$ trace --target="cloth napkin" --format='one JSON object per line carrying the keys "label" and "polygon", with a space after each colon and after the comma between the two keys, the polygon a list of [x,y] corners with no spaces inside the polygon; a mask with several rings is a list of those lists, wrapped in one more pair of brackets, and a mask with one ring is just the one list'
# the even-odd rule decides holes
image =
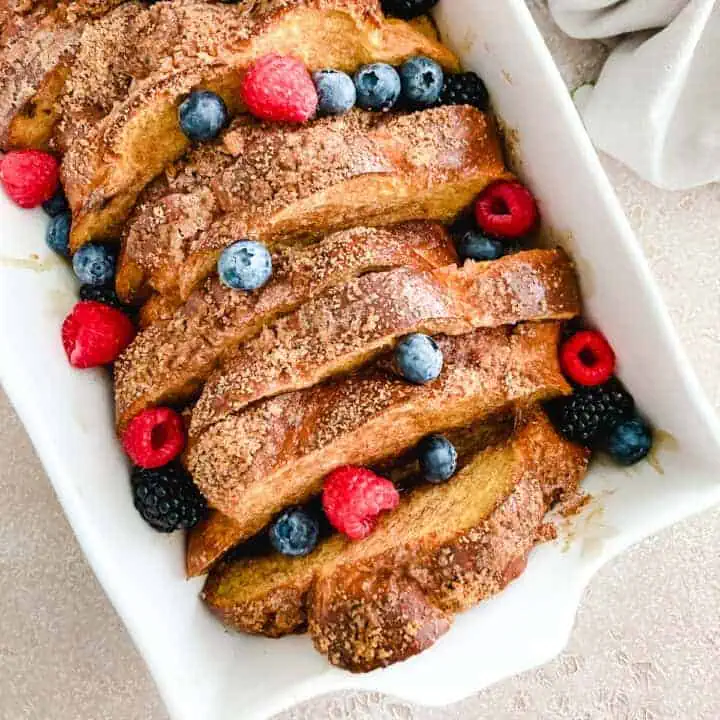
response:
{"label": "cloth napkin", "polygon": [[720,0],[549,0],[549,8],[557,24],[568,34],[576,38],[618,39],[594,87],[582,88],[576,95],[576,102],[589,132],[597,147],[628,165],[644,178],[664,189],[684,189],[720,180]]}

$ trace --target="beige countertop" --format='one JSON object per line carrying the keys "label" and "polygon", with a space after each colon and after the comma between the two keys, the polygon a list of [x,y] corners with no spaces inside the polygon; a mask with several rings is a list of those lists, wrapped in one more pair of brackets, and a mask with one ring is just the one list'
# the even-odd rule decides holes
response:
{"label": "beige countertop", "polygon": [[[508,680],[461,703],[442,709],[422,709],[370,693],[344,693],[313,701],[279,716],[284,720],[331,718],[338,720],[435,720],[446,719],[529,720],[539,718],[570,718],[577,720],[714,720],[720,716],[720,551],[720,508],[679,525],[643,543],[605,567],[588,586],[567,651],[547,666]],[[164,720],[168,719],[140,657],[84,560],[27,437],[4,396],[0,392],[0,720]],[[636,230],[691,359],[711,400],[720,411],[720,185],[689,192],[667,193],[648,186],[611,159],[602,160]],[[529,0],[570,88],[592,78],[604,53],[601,45],[563,39],[548,21],[543,0]]]}

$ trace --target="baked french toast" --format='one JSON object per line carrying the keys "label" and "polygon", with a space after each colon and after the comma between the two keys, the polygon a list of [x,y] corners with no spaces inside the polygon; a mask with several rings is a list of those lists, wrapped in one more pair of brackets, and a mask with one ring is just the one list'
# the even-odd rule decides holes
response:
{"label": "baked french toast", "polygon": [[172,172],[140,207],[125,234],[116,285],[119,294],[126,302],[143,295],[146,282],[159,293],[186,297],[213,268],[220,250],[239,238],[250,237],[274,246],[355,225],[392,223],[421,218],[443,220],[454,217],[483,187],[506,174],[498,139],[484,114],[472,108],[461,106],[431,109],[409,115],[385,115],[356,111],[342,117],[323,119],[301,127],[244,122],[236,123],[216,148],[202,148]]}
{"label": "baked french toast", "polygon": [[154,324],[138,335],[115,365],[115,395],[117,424],[121,427],[146,407],[163,403],[175,403],[191,398],[222,359],[276,318],[291,311],[331,288],[370,271],[401,267],[424,271],[445,266],[457,259],[448,232],[440,224],[417,221],[381,228],[357,228],[332,234],[312,246],[301,248],[278,248],[273,255],[274,277],[261,291],[250,294],[234,292],[220,283],[216,276],[199,289],[167,321]]}
{"label": "baked french toast", "polygon": [[526,321],[567,320],[580,314],[579,290],[572,265],[561,250],[533,250],[506,256],[499,260],[483,263],[468,261],[462,268],[454,265],[423,272],[404,268],[368,274],[330,290],[268,327],[251,341],[245,342],[209,381],[193,410],[189,431],[191,439],[213,424],[255,402],[281,393],[313,386],[332,376],[349,373],[391,348],[402,336],[414,333],[461,335],[481,327],[490,327]]}
{"label": "baked french toast", "polygon": [[531,412],[509,440],[476,454],[447,484],[418,486],[405,496],[396,510],[382,517],[371,537],[353,543],[339,534],[326,539],[307,557],[291,558],[277,553],[228,561],[211,572],[202,595],[207,605],[225,623],[240,630],[274,637],[308,628],[316,646],[334,664],[355,671],[367,671],[402,660],[429,647],[450,627],[452,616],[500,590],[523,571],[530,550],[542,536],[544,514],[553,503],[574,493],[585,471],[589,453],[561,438],[541,412]]}
{"label": "baked french toast", "polygon": [[[75,250],[90,239],[112,237],[131,209],[139,193],[148,182],[185,151],[189,143],[178,124],[177,105],[186,94],[199,87],[215,92],[222,97],[231,113],[240,112],[239,87],[242,70],[254,59],[268,53],[289,54],[301,59],[310,70],[327,67],[353,70],[363,63],[375,61],[398,63],[409,56],[418,54],[433,57],[450,70],[458,68],[454,54],[407,23],[383,18],[378,0],[263,0],[224,8],[221,22],[210,22],[207,37],[211,38],[213,53],[207,52],[199,41],[172,47],[173,61],[132,84],[125,99],[117,104],[81,141],[69,147],[63,162],[62,178],[73,213],[71,245]],[[215,39],[220,32],[222,41]]]}
{"label": "baked french toast", "polygon": [[[308,629],[317,649],[340,667],[363,673],[404,659],[430,646],[451,626],[454,614],[499,591],[522,572],[534,543],[554,537],[543,516],[554,503],[568,499],[564,512],[580,505],[576,490],[592,449],[606,452],[625,466],[640,461],[652,448],[652,431],[617,378],[615,353],[606,338],[579,318],[581,300],[573,264],[562,250],[530,249],[541,226],[543,205],[506,167],[487,86],[475,72],[462,72],[427,16],[409,22],[384,17],[379,0],[164,0],[0,0],[0,144],[9,151],[0,155],[0,185],[19,207],[42,207],[51,218],[46,237],[49,248],[72,263],[81,298],[62,324],[61,339],[71,367],[113,367],[118,437],[129,460],[132,501],[145,522],[160,533],[187,530],[186,575],[209,573],[203,596],[211,611],[233,628],[273,637]],[[387,13],[407,17],[428,4],[381,0]]]}
{"label": "baked french toast", "polygon": [[238,541],[248,538],[268,524],[275,513],[290,505],[301,503],[321,490],[324,476],[339,465],[368,465],[400,453],[428,434],[466,425],[515,405],[548,399],[571,391],[559,370],[556,351],[561,324],[552,322],[479,330],[462,336],[437,339],[445,359],[442,374],[435,382],[417,387],[401,380],[379,365],[360,373],[303,390],[263,400],[237,414],[228,416],[193,439],[184,460],[196,483],[211,505],[238,522]]}

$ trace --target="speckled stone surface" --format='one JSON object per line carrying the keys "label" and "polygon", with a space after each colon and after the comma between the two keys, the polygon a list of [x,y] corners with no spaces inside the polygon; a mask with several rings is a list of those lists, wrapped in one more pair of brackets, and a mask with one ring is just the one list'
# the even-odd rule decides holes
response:
{"label": "speckled stone surface", "polygon": [[[442,709],[426,710],[368,693],[341,694],[315,700],[278,716],[277,720],[325,719],[340,720],[524,720],[567,718],[574,720],[714,720],[720,716],[720,509],[681,524],[639,545],[603,569],[587,589],[568,648],[551,664],[499,684],[459,704]],[[4,397],[0,394],[0,720],[168,720],[147,671],[80,552],[26,436]],[[686,193],[665,193],[648,186],[611,159],[603,160],[657,277],[677,327],[708,394],[720,411],[720,185]],[[542,0],[529,0],[570,88],[593,78],[606,50],[600,44],[567,40],[551,26]]]}

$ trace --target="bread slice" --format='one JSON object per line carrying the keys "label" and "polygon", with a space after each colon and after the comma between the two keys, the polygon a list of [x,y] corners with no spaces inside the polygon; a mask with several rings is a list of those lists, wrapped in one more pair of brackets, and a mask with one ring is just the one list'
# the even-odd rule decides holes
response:
{"label": "bread slice", "polygon": [[[61,115],[60,101],[79,49],[86,48],[97,57],[102,49],[83,34],[94,20],[111,13],[124,0],[70,0],[55,2],[50,0],[46,2],[9,2],[0,12],[0,139],[0,147],[5,150],[30,147],[44,149],[50,148],[54,129]],[[116,68],[119,39],[116,35],[113,54],[105,57],[105,64]]]}
{"label": "bread slice", "polygon": [[402,498],[398,509],[381,517],[373,535],[354,543],[338,535],[323,541],[310,556],[295,558],[274,554],[233,560],[218,566],[209,576],[202,595],[207,606],[225,623],[239,630],[275,637],[309,627],[315,646],[335,664],[353,671],[367,671],[399,661],[430,647],[450,626],[453,616],[502,589],[523,571],[529,551],[542,536],[544,515],[553,502],[574,493],[586,469],[588,452],[561,439],[541,412],[532,412],[510,439],[475,456],[446,484],[420,486]]}
{"label": "bread slice", "polygon": [[341,117],[323,119],[301,127],[244,121],[235,124],[220,145],[196,151],[188,164],[174,167],[172,178],[163,180],[134,216],[125,234],[117,279],[118,294],[127,301],[147,295],[146,284],[157,291],[186,298],[200,280],[213,270],[220,250],[238,239],[250,237],[271,244],[293,243],[315,235],[360,224],[380,225],[418,218],[444,220],[454,217],[486,184],[506,174],[497,138],[485,115],[473,108],[456,106],[432,109],[407,115],[385,115],[357,110]]}
{"label": "bread slice", "polygon": [[237,348],[238,344],[260,331],[263,326],[336,285],[368,271],[404,266],[422,271],[444,266],[455,261],[456,255],[447,232],[440,224],[417,221],[383,228],[356,228],[330,235],[315,245],[300,249],[278,249],[273,255],[273,275],[269,283],[256,293],[244,293],[228,289],[215,278],[209,279],[168,321],[156,324],[139,334],[115,365],[114,378],[117,422],[120,427],[149,405],[178,402],[188,399],[198,390],[222,358]]}
{"label": "bread slice", "polygon": [[[238,545],[242,536],[237,522],[212,509],[206,518],[188,532],[186,554],[186,573],[188,577],[203,575],[224,556]],[[468,426],[447,431],[445,435],[453,444],[457,452],[459,466],[463,465],[480,450],[507,438],[513,428],[514,415],[506,413],[501,413]],[[406,488],[422,480],[415,446],[397,456],[377,464],[372,468],[379,474]],[[257,537],[250,541],[255,546],[263,547],[262,543],[265,538]]]}
{"label": "bread slice", "polygon": [[391,348],[401,336],[411,333],[460,335],[480,327],[491,327],[525,321],[570,319],[580,313],[580,294],[572,264],[562,250],[531,250],[507,256],[497,261],[481,263],[469,261],[462,267],[455,265],[424,272],[406,268],[368,274],[329,291],[268,327],[259,335],[239,348],[208,381],[192,413],[191,436],[196,435],[228,415],[264,398],[314,385],[331,376],[350,372]]}
{"label": "bread slice", "polygon": [[[189,147],[177,121],[177,105],[189,91],[201,87],[221,94],[232,114],[241,111],[239,89],[242,70],[253,60],[268,53],[291,54],[302,59],[310,70],[326,67],[355,70],[360,64],[374,60],[396,63],[414,54],[430,55],[452,70],[458,67],[457,59],[445,48],[405,22],[383,18],[378,0],[266,0],[223,7],[219,21],[199,19],[188,28],[192,40],[172,46],[168,61],[144,78],[135,78],[127,97],[116,103],[112,110],[81,141],[70,146],[63,163],[62,175],[73,213],[71,245],[75,250],[91,238],[111,237],[128,213],[143,187]],[[163,38],[153,36],[153,41],[164,43]]]}
{"label": "bread slice", "polygon": [[269,523],[275,513],[291,504],[302,503],[319,491],[326,473],[343,464],[369,465],[394,456],[416,444],[427,433],[466,425],[514,405],[550,398],[570,391],[557,363],[557,345],[560,323],[549,322],[481,330],[459,337],[445,337],[438,340],[444,355],[443,371],[437,380],[424,386],[413,386],[383,369],[382,363],[357,374],[264,400],[211,426],[192,441],[184,459],[195,481],[212,506],[238,522],[238,540],[248,538]]}

